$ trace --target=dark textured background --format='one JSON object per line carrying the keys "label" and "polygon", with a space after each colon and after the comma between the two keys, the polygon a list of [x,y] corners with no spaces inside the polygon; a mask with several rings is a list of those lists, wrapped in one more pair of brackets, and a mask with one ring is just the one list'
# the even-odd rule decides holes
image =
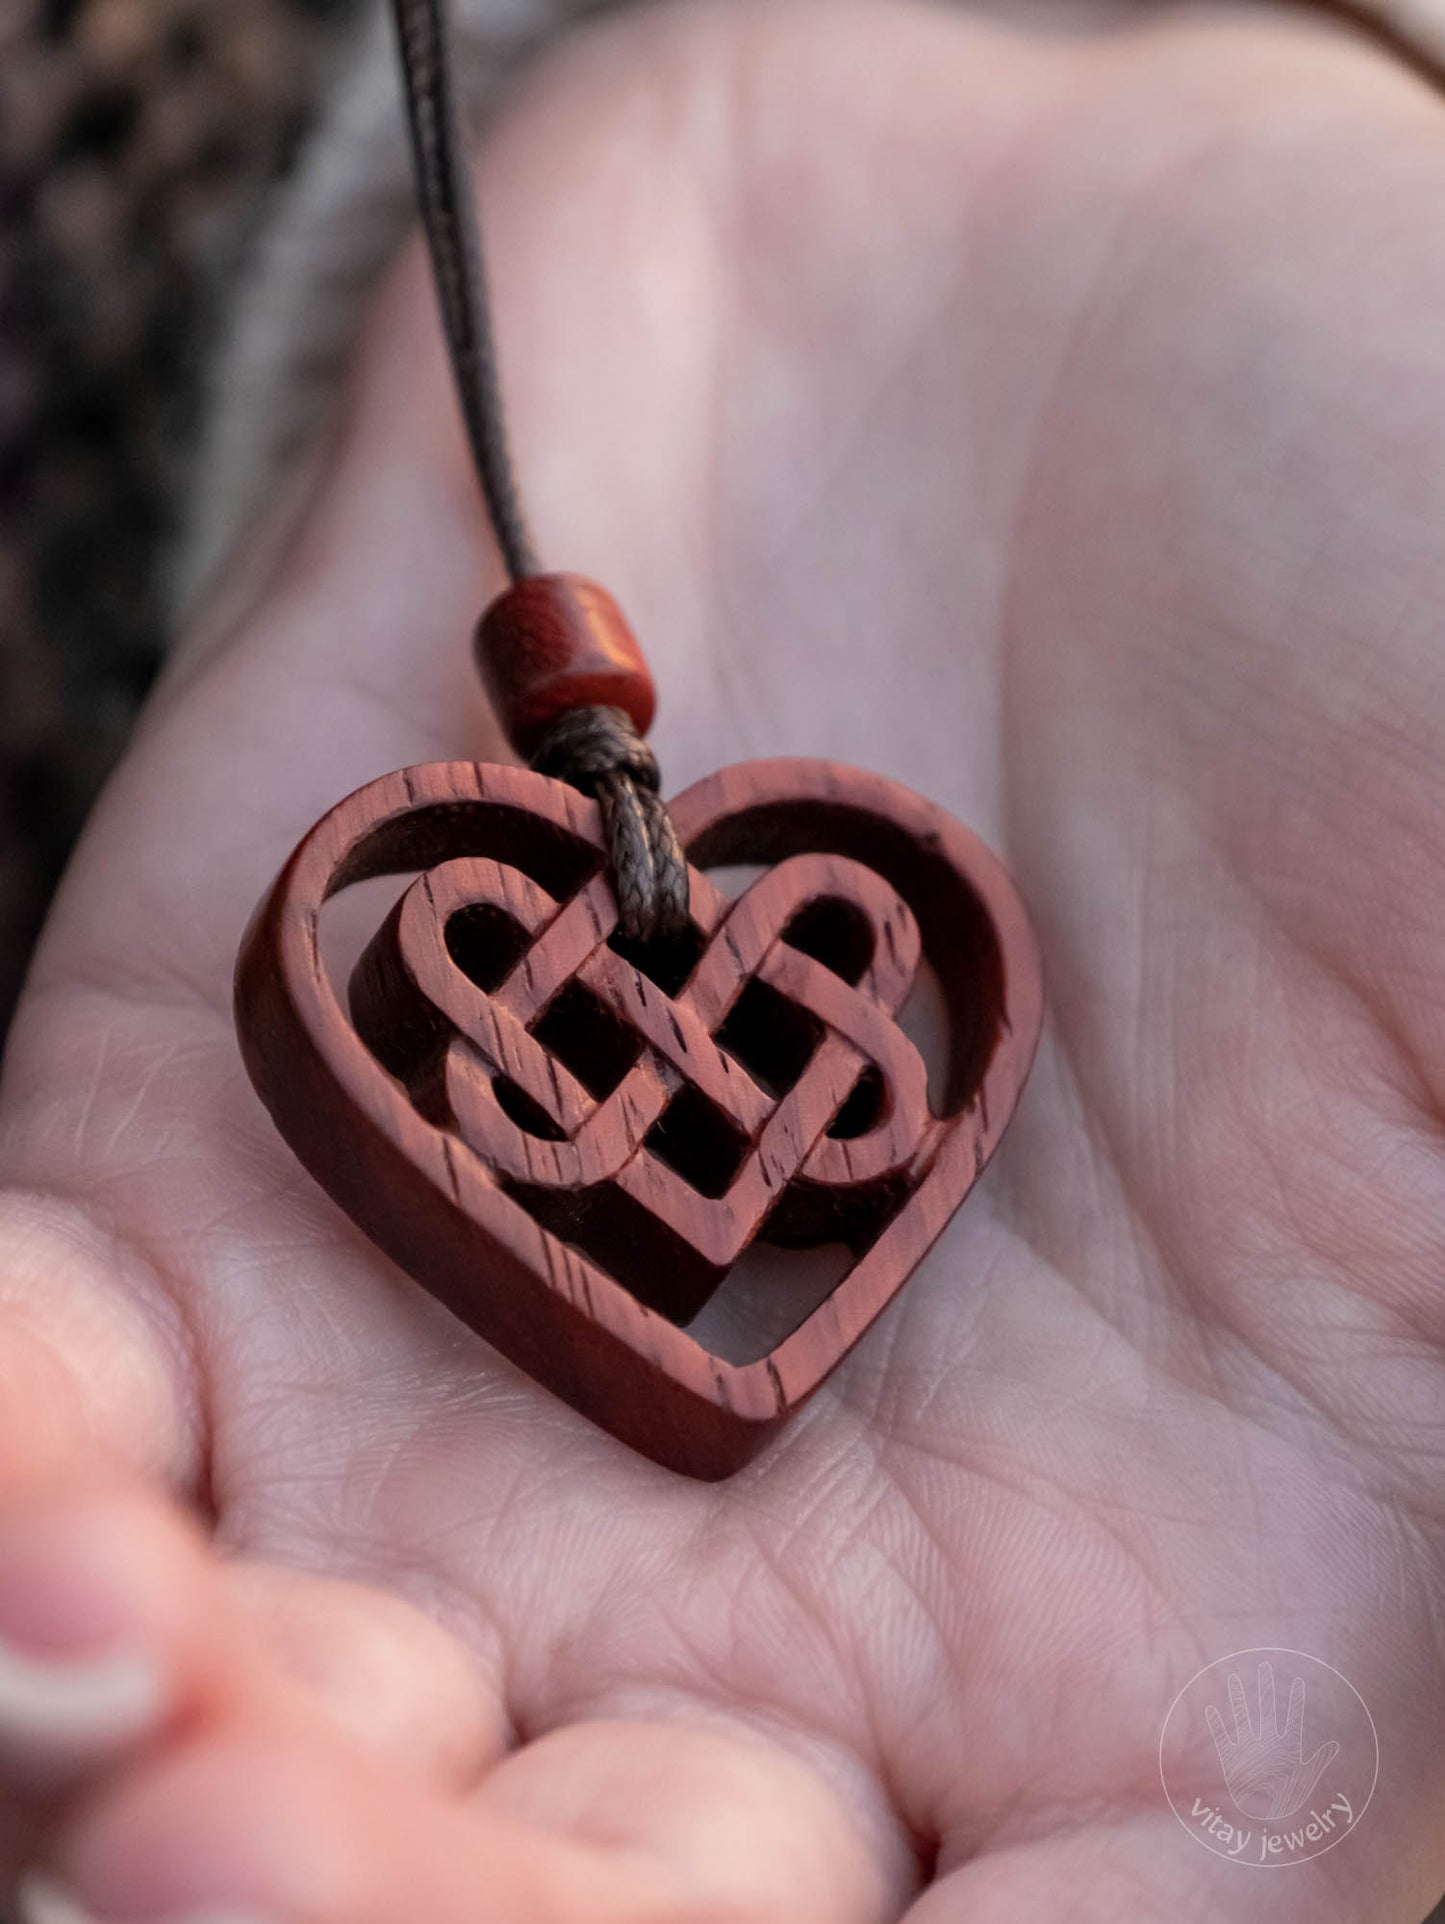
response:
{"label": "dark textured background", "polygon": [[[172,524],[207,356],[238,269],[302,135],[354,0],[0,0],[0,1032],[9,1014],[44,906],[87,808],[120,749],[165,645],[157,565]],[[1445,1924],[1444,1903],[1427,1924]]]}
{"label": "dark textured background", "polygon": [[11,1007],[44,903],[90,801],[123,742],[164,643],[155,564],[172,519],[209,343],[237,267],[296,146],[352,0],[0,0],[0,1032]]}

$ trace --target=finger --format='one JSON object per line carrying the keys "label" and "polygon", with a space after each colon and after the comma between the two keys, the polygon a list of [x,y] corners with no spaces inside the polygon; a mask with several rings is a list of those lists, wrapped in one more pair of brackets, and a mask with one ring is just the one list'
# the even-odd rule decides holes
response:
{"label": "finger", "polygon": [[[808,1924],[867,1915],[824,1862],[823,1838],[798,1842],[783,1820],[798,1808],[795,1795],[773,1812],[762,1797],[747,1800],[759,1828],[733,1826],[726,1804],[719,1811],[721,1839],[698,1821],[670,1837],[664,1855],[649,1851],[645,1825],[579,1809],[573,1834],[533,1827],[493,1802],[450,1800],[384,1773],[342,1746],[257,1735],[211,1740],[157,1762],[102,1798],[57,1843],[52,1874],[25,1887],[25,1924],[81,1924],[88,1918],[175,1920],[224,1917],[289,1924],[473,1924],[481,1913],[493,1924],[636,1924],[727,1916],[777,1917]],[[846,1851],[847,1837],[837,1828],[828,1834]]]}
{"label": "finger", "polygon": [[79,1210],[50,1197],[0,1194],[0,1782],[13,1792],[47,1792],[147,1738],[203,1690],[218,1629],[204,1549],[197,1531],[143,1482],[163,1479],[182,1487],[195,1479],[198,1451],[181,1344],[169,1337],[156,1280],[140,1259]]}
{"label": "finger", "polygon": [[11,1863],[32,1832],[39,1806],[83,1776],[119,1759],[195,1709],[213,1692],[222,1624],[199,1531],[146,1484],[194,1485],[198,1466],[197,1428],[185,1354],[152,1271],[92,1216],[53,1197],[0,1194],[0,1803],[5,1815],[0,1864]]}
{"label": "finger", "polygon": [[469,1786],[505,1750],[510,1730],[498,1682],[485,1674],[481,1660],[428,1616],[396,1596],[368,1585],[245,1561],[230,1567],[225,1580],[269,1656],[308,1699],[378,1762],[441,1786]]}
{"label": "finger", "polygon": [[1236,1741],[1243,1745],[1253,1734],[1250,1718],[1242,1682],[1237,1673],[1231,1672],[1228,1677],[1227,1686],[1235,1723]]}
{"label": "finger", "polygon": [[31,1478],[103,1463],[112,1475],[124,1469],[183,1488],[194,1486],[201,1463],[196,1398],[187,1349],[159,1277],[141,1255],[105,1227],[103,1218],[57,1198],[14,1191],[0,1194],[0,1491]]}
{"label": "finger", "polygon": [[1259,1733],[1262,1738],[1278,1736],[1274,1671],[1272,1664],[1267,1658],[1259,1663],[1257,1674],[1257,1684],[1259,1707]]}
{"label": "finger", "polygon": [[1222,1717],[1215,1706],[1208,1705],[1205,1712],[1207,1728],[1214,1744],[1221,1766],[1225,1764],[1226,1758],[1231,1752],[1233,1748],[1226,1732]]}
{"label": "finger", "polygon": [[48,1794],[198,1715],[218,1710],[246,1688],[249,1673],[237,1622],[227,1608],[200,1533],[163,1501],[130,1488],[101,1489],[41,1483],[0,1499],[0,1782],[17,1791]]}
{"label": "finger", "polygon": [[23,1924],[84,1924],[90,1919],[239,1920],[262,1924],[474,1924],[479,1912],[496,1923],[646,1919],[664,1914],[655,1879],[560,1843],[543,1856],[535,1836],[386,1775],[339,1748],[272,1737],[232,1735],[171,1754],[100,1798],[56,1846],[53,1869],[22,1880],[19,1906]]}
{"label": "finger", "polygon": [[483,1781],[476,1799],[481,1806],[588,1845],[629,1852],[668,1866],[682,1886],[721,1913],[856,1924],[896,1915],[916,1883],[917,1865],[901,1846],[896,1825],[877,1805],[830,1781],[813,1765],[760,1735],[633,1719],[600,1719],[559,1728],[518,1751]]}

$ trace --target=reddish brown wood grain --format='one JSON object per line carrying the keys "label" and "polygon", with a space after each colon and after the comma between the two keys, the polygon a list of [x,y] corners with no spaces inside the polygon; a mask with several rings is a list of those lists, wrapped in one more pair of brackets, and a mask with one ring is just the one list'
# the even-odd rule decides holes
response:
{"label": "reddish brown wood grain", "polygon": [[618,604],[601,585],[571,573],[530,577],[513,584],[488,607],[477,626],[476,655],[482,678],[510,744],[522,758],[531,760],[551,726],[570,710],[595,705],[616,706],[628,715],[639,734],[646,735],[655,714],[655,687],[643,654]]}
{"label": "reddish brown wood grain", "polygon": [[[402,1267],[541,1383],[654,1460],[699,1477],[729,1475],[809,1396],[897,1292],[978,1177],[1012,1112],[1034,1053],[1043,1008],[1038,956],[1026,916],[1002,866],[959,823],[895,783],[833,764],[782,760],[724,769],[679,797],[672,814],[694,867],[690,939],[641,959],[619,945],[596,805],[567,787],[526,771],[460,762],[414,768],[372,783],[323,818],[301,844],[257,913],[237,966],[237,1019],[248,1071],[290,1145],[331,1195]],[[742,1252],[758,1239],[783,1245],[846,1242],[853,1264],[833,1292],[765,1355],[739,1364],[712,1354],[684,1329]],[[320,962],[319,919],[329,896],[372,875],[419,871],[356,965],[346,1007]],[[936,970],[951,1018],[947,1077],[935,1114],[919,1055],[894,1022],[922,958]],[[744,862],[770,865],[736,903],[707,880],[707,866]]]}

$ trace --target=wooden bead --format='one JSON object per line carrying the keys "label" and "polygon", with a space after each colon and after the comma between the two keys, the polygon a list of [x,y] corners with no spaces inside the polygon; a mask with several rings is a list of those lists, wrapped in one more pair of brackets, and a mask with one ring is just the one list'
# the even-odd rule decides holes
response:
{"label": "wooden bead", "polygon": [[581,575],[555,574],[524,579],[505,592],[484,612],[476,633],[476,653],[483,680],[511,745],[522,758],[531,760],[551,726],[570,710],[590,705],[610,705],[624,710],[640,734],[646,734],[655,713],[655,687],[642,652],[618,604],[605,589]]}
{"label": "wooden bead", "polygon": [[[712,1479],[735,1471],[805,1401],[893,1299],[977,1180],[1009,1120],[1031,1064],[1043,1012],[1039,962],[1026,914],[1001,864],[948,814],[888,780],[822,761],[775,760],[722,769],[671,804],[692,864],[690,937],[670,957],[619,948],[598,804],[537,772],[465,762],[415,767],[373,782],[334,808],[303,840],[252,923],[237,969],[237,1022],[250,1076],[294,1152],[355,1222],[414,1278],[534,1378],[631,1446],[673,1469]],[[845,1264],[827,1294],[743,1353],[703,1335],[704,1317],[723,1313],[731,1266],[755,1243],[833,1251]],[[356,966],[347,992],[332,981],[319,939],[323,904],[338,891],[383,874],[411,877]],[[919,967],[931,966],[949,1018],[941,1074],[931,1095],[922,1058],[896,1020]],[[765,864],[736,901],[707,878],[708,866]]]}

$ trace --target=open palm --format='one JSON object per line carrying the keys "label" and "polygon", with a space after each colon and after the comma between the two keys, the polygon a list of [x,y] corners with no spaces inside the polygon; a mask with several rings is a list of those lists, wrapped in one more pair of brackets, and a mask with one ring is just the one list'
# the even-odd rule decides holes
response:
{"label": "open palm", "polygon": [[[264,570],[178,661],[74,864],[13,1036],[5,1099],[4,1431],[21,1533],[45,1535],[32,1493],[105,1455],[104,1491],[73,1496],[66,1583],[93,1586],[165,1673],[154,1729],[109,1732],[82,1802],[27,1806],[14,1850],[47,1849],[93,1909],[127,1920],[242,1912],[292,1924],[753,1915],[797,1920],[1276,1919],[1416,1924],[1443,1884],[1445,1331],[1445,570],[1445,112],[1423,83],[1346,29],[1291,15],[1199,10],[1076,37],[852,1],[646,13],[579,38],[530,81],[489,147],[483,181],[516,437],[547,557],[605,578],[630,610],[664,691],[657,745],[674,784],[753,753],[826,754],[891,772],[952,809],[1005,855],[1037,917],[1052,1001],[1041,1060],[998,1163],[900,1300],[768,1455],[726,1485],[693,1486],[636,1458],[530,1385],[375,1253],[299,1170],[247,1087],[230,1027],[229,970],[248,912],[292,842],[350,787],[399,764],[499,752],[465,657],[492,572],[415,250],[379,298],[320,477]],[[1170,1813],[1157,1778],[1164,1713],[1199,1666],[1256,1645],[1307,1650],[1343,1670],[1373,1710],[1384,1762],[1373,1807],[1335,1850],[1266,1878],[1203,1853]],[[140,1488],[161,1479],[205,1512],[223,1568]]]}

